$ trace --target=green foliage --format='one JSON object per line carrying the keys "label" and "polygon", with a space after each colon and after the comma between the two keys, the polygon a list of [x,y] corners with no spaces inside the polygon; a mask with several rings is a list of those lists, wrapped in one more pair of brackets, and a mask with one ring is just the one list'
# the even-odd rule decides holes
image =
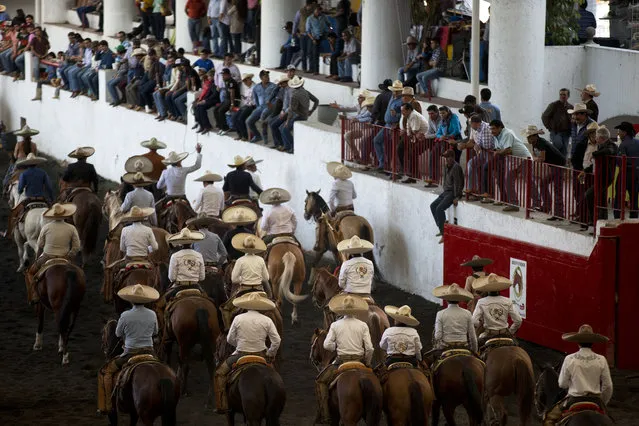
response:
{"label": "green foliage", "polygon": [[546,7],[546,45],[571,45],[577,37],[579,27],[578,22],[579,16],[578,5],[582,4],[583,0],[547,0]]}

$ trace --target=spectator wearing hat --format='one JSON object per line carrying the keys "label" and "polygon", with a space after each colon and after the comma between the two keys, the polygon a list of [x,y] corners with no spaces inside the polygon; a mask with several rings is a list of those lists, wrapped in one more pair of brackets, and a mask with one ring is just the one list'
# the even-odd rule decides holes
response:
{"label": "spectator wearing hat", "polygon": [[418,56],[419,55],[418,42],[416,38],[412,36],[408,36],[406,40],[407,51],[404,65],[398,69],[398,80],[403,83],[415,79],[420,70],[421,66]]}
{"label": "spectator wearing hat", "polygon": [[359,91],[357,100],[357,104],[354,106],[339,105],[335,100],[329,106],[343,113],[354,113],[352,112],[358,113],[363,110],[362,104],[365,100],[367,98],[372,96],[371,91],[364,89]]}
{"label": "spectator wearing hat", "polygon": [[9,14],[5,5],[0,5],[0,22],[10,21],[11,19]]}
{"label": "spectator wearing hat", "polygon": [[298,34],[293,31],[293,22],[288,20],[283,28],[287,32],[288,36],[287,41],[281,46],[280,51],[281,56],[280,61],[279,67],[276,69],[285,69],[287,65],[291,64],[294,57],[300,50],[300,39]]}
{"label": "spectator wearing hat", "polygon": [[550,132],[550,139],[554,146],[566,157],[572,125],[571,116],[567,111],[573,109],[573,105],[568,102],[570,91],[563,87],[559,92],[559,100],[549,103],[541,118],[544,125]]}
{"label": "spectator wearing hat", "polygon": [[258,130],[256,124],[262,117],[268,109],[268,104],[272,102],[274,97],[277,86],[270,81],[270,73],[266,70],[261,70],[259,74],[260,83],[254,86],[252,90],[253,102],[255,108],[245,121],[246,125],[253,135],[252,139],[250,141],[253,143],[258,142],[264,139]]}
{"label": "spectator wearing hat", "polygon": [[308,18],[314,13],[314,8],[317,4],[317,0],[305,0],[305,4],[296,12],[293,23],[293,33],[299,36],[300,44],[302,55],[301,59],[303,72],[308,71],[308,58],[310,51],[310,40],[308,36],[306,27]]}
{"label": "spectator wearing hat", "polygon": [[[292,132],[295,121],[306,121],[310,115],[312,115],[319,105],[319,100],[311,93],[304,88],[305,79],[296,76],[289,82],[289,86],[292,90],[291,98],[286,120],[280,127],[280,133],[283,145],[279,150],[293,153],[294,143]],[[313,107],[309,109],[311,101],[313,103]]]}
{"label": "spectator wearing hat", "polygon": [[394,320],[394,324],[383,332],[379,345],[386,354],[385,364],[387,367],[394,363],[401,362],[408,362],[417,367],[422,358],[421,352],[422,348],[421,340],[418,333],[414,327],[419,326],[419,321],[412,314],[411,308],[407,305],[399,307],[389,305],[384,307],[384,312]]}
{"label": "spectator wearing hat", "polygon": [[143,62],[143,59],[147,53],[145,49],[137,48],[133,52],[133,56],[135,59],[135,63],[130,63],[128,75],[128,82],[125,89],[127,105],[127,108],[132,109],[139,104],[138,89],[139,86],[145,73]]}
{"label": "spectator wearing hat", "polygon": [[[622,188],[622,179],[620,175],[616,181],[615,201],[613,213],[616,219],[621,218],[621,204],[626,202],[626,191],[628,195],[630,219],[639,218],[639,208],[638,204],[639,196],[639,141],[634,139],[636,133],[632,124],[625,121],[615,127],[618,131],[618,139],[622,141],[619,146],[617,156],[626,156],[625,187],[625,192]],[[618,160],[618,166],[622,168],[622,161]]]}
{"label": "spectator wearing hat", "polygon": [[469,349],[474,353],[478,353],[478,346],[476,334],[472,319],[472,314],[467,310],[458,306],[459,302],[467,302],[473,299],[473,294],[457,285],[459,284],[454,283],[450,285],[444,285],[434,288],[432,292],[434,296],[447,302],[447,307],[437,312],[435,322],[435,326],[433,338],[433,346],[440,353],[449,349]]}
{"label": "spectator wearing hat", "polygon": [[352,73],[352,65],[359,63],[361,47],[359,42],[352,34],[350,30],[346,30],[341,34],[344,42],[344,48],[341,55],[337,58],[338,62],[338,79],[343,82],[353,82]]}
{"label": "spectator wearing hat", "polygon": [[388,106],[388,104],[393,97],[393,92],[389,88],[393,83],[391,79],[387,79],[378,85],[378,87],[381,92],[376,98],[373,107],[372,111],[372,115],[373,123],[381,126],[385,126],[384,118],[385,112]]}
{"label": "spectator wearing hat", "polygon": [[280,188],[271,188],[262,192],[259,199],[261,204],[271,205],[272,207],[264,212],[261,222],[261,230],[264,242],[269,245],[276,237],[286,236],[294,237],[297,225],[296,217],[294,211],[289,207],[282,204],[291,200],[290,193],[284,189]]}
{"label": "spectator wearing hat", "polygon": [[[280,128],[286,121],[288,113],[290,107],[290,103],[293,91],[289,84],[291,80],[288,76],[280,79],[280,92],[282,99],[282,107],[278,115],[269,119],[268,126],[271,130],[271,134],[273,138],[275,148],[283,148],[282,137],[281,138]],[[287,74],[291,73],[287,69]]]}
{"label": "spectator wearing hat", "polygon": [[588,84],[582,89],[578,89],[581,93],[581,99],[585,104],[587,109],[589,110],[588,115],[594,122],[598,121],[599,110],[594,98],[600,96],[600,92],[599,92],[594,84]]}
{"label": "spectator wearing hat", "polygon": [[352,176],[350,169],[339,162],[329,162],[326,167],[328,174],[334,178],[330,192],[328,205],[333,213],[338,213],[342,211],[354,211],[353,201],[357,196],[354,185],[350,179]]}
{"label": "spectator wearing hat", "polygon": [[[352,157],[362,164],[374,166],[374,162],[372,152],[368,149],[364,148],[362,140],[365,137],[370,138],[371,134],[368,130],[354,125],[351,130],[347,130],[344,135],[345,141],[352,151],[353,155]],[[374,103],[376,100],[376,96],[367,96],[360,105],[360,108],[356,116],[351,120],[361,123],[372,123],[372,111]]]}
{"label": "spectator wearing hat", "polygon": [[402,105],[401,110],[402,118],[400,121],[400,128],[403,132],[399,143],[397,147],[397,152],[400,165],[399,173],[403,172],[406,176],[402,183],[415,183],[415,179],[409,176],[409,173],[414,173],[416,168],[406,165],[406,160],[410,164],[414,164],[417,158],[426,147],[426,140],[425,135],[428,131],[428,120],[420,113],[414,109],[413,103],[406,103]]}
{"label": "spectator wearing hat", "polygon": [[596,131],[599,127],[597,123],[593,122],[588,125],[586,130],[588,141],[588,145],[586,151],[584,155],[583,166],[583,171],[586,173],[593,173],[595,161],[592,154],[597,148]]}
{"label": "spectator wearing hat", "polygon": [[187,0],[185,6],[185,12],[188,17],[188,29],[193,48],[193,54],[197,54],[198,50],[201,45],[200,39],[202,27],[202,20],[207,12],[207,5],[205,0]]}
{"label": "spectator wearing hat", "polygon": [[267,98],[266,107],[260,118],[262,125],[262,130],[261,135],[264,141],[264,145],[268,145],[269,143],[268,131],[271,120],[279,119],[279,117],[282,111],[285,99],[289,97],[288,78],[285,76],[273,82],[276,86],[271,94],[270,100]]}
{"label": "spectator wearing hat", "polygon": [[[614,180],[617,168],[617,162],[615,158],[618,152],[617,146],[611,138],[610,132],[605,125],[601,125],[595,131],[595,136],[597,145],[596,149],[592,154],[594,164],[593,169],[596,178],[600,179],[598,187],[600,192],[597,195],[600,202],[597,206],[597,219],[608,219],[607,200],[608,187]],[[583,170],[574,181],[579,184],[583,182],[590,185],[584,194],[583,199],[586,205],[587,217],[584,216],[583,209],[579,209],[579,204],[576,213],[572,216],[579,218],[580,222],[596,225],[596,221],[594,216],[595,202],[595,185],[591,182],[586,181]],[[588,226],[583,224],[580,231],[588,231]]]}
{"label": "spectator wearing hat", "polygon": [[[385,129],[398,128],[401,117],[401,112],[403,85],[398,79],[388,88],[392,93],[392,98],[390,99],[384,115]],[[382,171],[384,170],[385,160],[385,148],[384,144],[386,137],[390,136],[389,132],[382,128],[373,139],[374,147],[378,162],[377,170]]]}
{"label": "spectator wearing hat", "polygon": [[256,104],[253,92],[255,85],[253,81],[254,74],[249,73],[242,76],[242,83],[240,86],[240,102],[239,109],[235,117],[233,126],[238,133],[238,137],[234,139],[248,141],[249,137],[246,121],[248,118],[256,108]]}
{"label": "spectator wearing hat", "polygon": [[214,108],[213,111],[217,126],[216,127],[220,129],[219,135],[224,135],[230,130],[226,120],[226,114],[235,104],[235,100],[240,97],[240,89],[236,80],[232,78],[230,70],[227,68],[222,69],[222,77],[224,85],[220,92],[221,103]]}
{"label": "spectator wearing hat", "polygon": [[416,77],[421,87],[424,94],[428,96],[431,81],[444,75],[446,68],[446,64],[447,60],[446,55],[440,45],[440,40],[434,37],[431,41],[432,54],[428,64],[431,68],[425,71],[419,73]]}
{"label": "spectator wearing hat", "polygon": [[[443,155],[445,162],[444,174],[442,187],[443,191],[436,200],[431,203],[430,208],[434,219],[439,231],[438,236],[443,236],[446,217],[446,210],[452,205],[457,206],[463,194],[464,182],[464,175],[463,170],[459,164],[455,161],[455,153],[451,150],[446,150]],[[438,241],[443,244],[443,237]]]}
{"label": "spectator wearing hat", "polygon": [[317,4],[314,8],[313,15],[309,16],[306,21],[306,27],[305,31],[309,39],[310,49],[310,61],[309,72],[313,72],[314,76],[319,74],[319,59],[321,44],[321,42],[325,39],[329,32],[330,25],[327,18],[323,13],[322,7]]}
{"label": "spectator wearing hat", "polygon": [[572,145],[572,150],[570,159],[574,170],[583,170],[583,161],[588,142],[587,141],[587,126],[591,123],[596,121],[589,117],[591,110],[583,103],[576,103],[573,109],[566,110],[572,117],[571,133]]}
{"label": "spectator wearing hat", "polygon": [[195,179],[196,182],[202,182],[203,186],[193,204],[194,211],[199,215],[218,218],[224,209],[224,191],[218,186],[214,186],[215,182],[220,182],[224,179],[219,175],[207,170],[203,176]]}

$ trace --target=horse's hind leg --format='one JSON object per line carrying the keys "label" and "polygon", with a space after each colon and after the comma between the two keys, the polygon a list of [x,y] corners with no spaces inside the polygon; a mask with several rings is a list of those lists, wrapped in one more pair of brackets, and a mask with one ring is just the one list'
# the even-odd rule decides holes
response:
{"label": "horse's hind leg", "polygon": [[179,363],[178,370],[177,374],[182,384],[182,393],[184,396],[188,396],[188,390],[187,381],[189,370],[189,364],[190,348],[185,348],[180,343],[179,350]]}
{"label": "horse's hind leg", "polygon": [[441,407],[441,403],[439,400],[435,399],[433,403],[431,411],[432,421],[432,426],[438,426]]}
{"label": "horse's hind leg", "polygon": [[450,405],[444,404],[442,408],[443,408],[444,417],[445,417],[447,424],[447,426],[455,426],[456,424],[454,416],[455,409],[456,407],[452,405]]}
{"label": "horse's hind leg", "polygon": [[[130,426],[134,426],[137,425],[139,418],[138,413],[133,409],[130,414]],[[153,421],[149,424],[152,426],[153,425]]]}
{"label": "horse's hind leg", "polygon": [[44,318],[44,308],[40,302],[36,308],[38,319],[38,325],[37,329],[35,342],[33,346],[33,350],[42,350],[42,341]]}

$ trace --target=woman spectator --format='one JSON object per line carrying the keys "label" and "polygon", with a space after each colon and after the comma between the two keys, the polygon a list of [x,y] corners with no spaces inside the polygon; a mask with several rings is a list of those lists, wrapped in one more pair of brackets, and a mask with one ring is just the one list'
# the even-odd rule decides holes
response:
{"label": "woman spectator", "polygon": [[462,139],[460,119],[446,106],[440,106],[439,110],[441,122],[437,131],[435,141],[442,152],[443,152],[449,149],[454,149],[456,162],[458,162],[461,155],[461,151],[457,147],[458,142]]}
{"label": "woman spectator", "polygon": [[242,47],[242,35],[244,27],[244,23],[248,14],[248,9],[247,0],[232,0],[232,5],[228,12],[230,19],[230,31],[232,42],[231,50],[235,56],[235,60],[238,61],[241,59]]}

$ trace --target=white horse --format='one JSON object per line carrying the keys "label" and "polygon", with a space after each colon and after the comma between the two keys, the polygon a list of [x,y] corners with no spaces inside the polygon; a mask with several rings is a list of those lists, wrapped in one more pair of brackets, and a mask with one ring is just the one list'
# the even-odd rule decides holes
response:
{"label": "white horse", "polygon": [[[37,241],[45,221],[42,215],[48,208],[45,207],[31,209],[27,212],[22,222],[14,224],[13,237],[17,247],[20,264],[16,272],[22,272],[29,261],[29,247],[36,253],[37,251]],[[11,184],[9,195],[9,205],[14,208],[23,201],[24,197],[18,193],[18,182]]]}

